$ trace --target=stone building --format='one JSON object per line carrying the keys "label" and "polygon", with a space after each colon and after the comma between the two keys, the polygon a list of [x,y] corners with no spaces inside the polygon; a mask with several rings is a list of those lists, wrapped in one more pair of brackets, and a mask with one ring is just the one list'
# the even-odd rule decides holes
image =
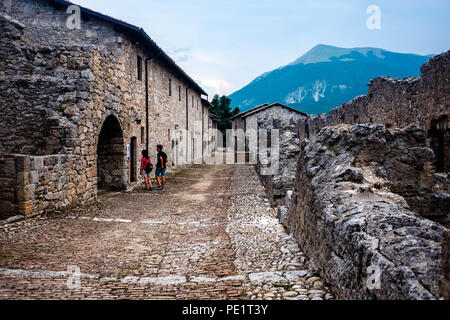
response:
{"label": "stone building", "polygon": [[[172,165],[188,163],[201,159],[208,148],[202,141],[210,123],[208,109],[202,101],[203,89],[172,60],[141,28],[82,7],[70,7],[72,3],[60,0],[35,0],[5,1],[0,1],[0,28],[2,36],[0,40],[0,140],[0,216],[36,214],[95,199],[98,189],[122,189],[134,187],[138,182],[140,151],[148,148],[153,159],[156,155],[156,145],[162,143]],[[79,28],[72,25],[78,10],[80,19]]]}
{"label": "stone building", "polygon": [[[299,119],[307,117],[307,114],[279,103],[275,103],[271,104],[265,104],[261,105],[232,117],[232,124],[233,138],[231,142],[232,150],[234,150],[236,162],[243,162],[244,157],[240,156],[245,153],[245,163],[251,161],[249,162],[256,164],[258,151],[257,146],[258,138],[257,133],[259,129],[258,119],[264,119],[268,121],[271,119],[285,125],[292,122],[296,123]],[[241,136],[246,138],[242,140]]]}
{"label": "stone building", "polygon": [[[204,154],[209,155],[216,151],[217,147],[218,137],[219,132],[218,131],[217,132],[218,128],[219,117],[213,113],[209,111],[208,113],[208,117],[205,130],[208,130],[207,138],[207,142],[203,142],[206,144]],[[203,108],[208,111],[212,106],[212,104],[206,99],[202,99]]]}

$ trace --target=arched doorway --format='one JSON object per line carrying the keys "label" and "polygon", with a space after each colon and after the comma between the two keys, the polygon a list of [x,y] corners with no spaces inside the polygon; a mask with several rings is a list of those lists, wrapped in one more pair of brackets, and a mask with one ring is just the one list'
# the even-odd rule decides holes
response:
{"label": "arched doorway", "polygon": [[123,133],[119,122],[115,116],[111,115],[105,119],[98,139],[97,154],[97,171],[98,189],[115,190],[120,190],[125,187],[124,180],[125,182],[124,173],[126,170],[125,155],[125,151]]}

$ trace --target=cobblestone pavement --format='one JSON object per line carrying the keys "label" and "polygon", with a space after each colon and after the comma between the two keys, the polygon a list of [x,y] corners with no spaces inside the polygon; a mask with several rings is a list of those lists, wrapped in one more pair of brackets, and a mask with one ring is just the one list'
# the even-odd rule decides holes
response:
{"label": "cobblestone pavement", "polygon": [[[194,165],[171,177],[164,191],[106,194],[94,203],[52,216],[27,220],[0,227],[0,299],[264,299],[332,299],[331,295],[317,276],[309,269],[305,258],[293,240],[284,230],[275,217],[253,168],[248,166],[216,166]],[[77,268],[82,272],[79,278],[70,272]]]}

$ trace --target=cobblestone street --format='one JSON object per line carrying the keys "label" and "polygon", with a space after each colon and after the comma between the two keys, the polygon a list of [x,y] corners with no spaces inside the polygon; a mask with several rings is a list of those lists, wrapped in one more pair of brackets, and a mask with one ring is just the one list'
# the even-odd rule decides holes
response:
{"label": "cobblestone street", "polygon": [[[170,177],[164,191],[117,193],[104,194],[97,202],[53,216],[32,219],[0,227],[0,299],[286,299],[309,300],[334,299],[320,278],[310,267],[307,259],[279,222],[265,195],[264,191],[253,168],[249,166],[216,166],[194,165]],[[80,286],[73,286],[73,278],[67,271],[71,265],[81,270]]]}

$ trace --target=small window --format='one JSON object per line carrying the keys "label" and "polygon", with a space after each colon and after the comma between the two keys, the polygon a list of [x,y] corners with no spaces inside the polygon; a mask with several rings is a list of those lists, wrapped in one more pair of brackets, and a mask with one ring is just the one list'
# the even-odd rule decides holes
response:
{"label": "small window", "polygon": [[192,107],[194,108],[195,107],[194,104],[194,96],[192,96]]}
{"label": "small window", "polygon": [[169,80],[169,96],[172,96],[172,81],[170,77]]}
{"label": "small window", "polygon": [[143,127],[141,127],[141,144],[145,144],[145,128]]}
{"label": "small window", "polygon": [[139,56],[137,56],[137,77],[139,81],[142,81],[142,58]]}
{"label": "small window", "polygon": [[171,139],[171,131],[172,130],[168,129],[168,136],[169,142]]}
{"label": "small window", "polygon": [[181,100],[181,86],[178,86],[179,100],[180,102]]}

